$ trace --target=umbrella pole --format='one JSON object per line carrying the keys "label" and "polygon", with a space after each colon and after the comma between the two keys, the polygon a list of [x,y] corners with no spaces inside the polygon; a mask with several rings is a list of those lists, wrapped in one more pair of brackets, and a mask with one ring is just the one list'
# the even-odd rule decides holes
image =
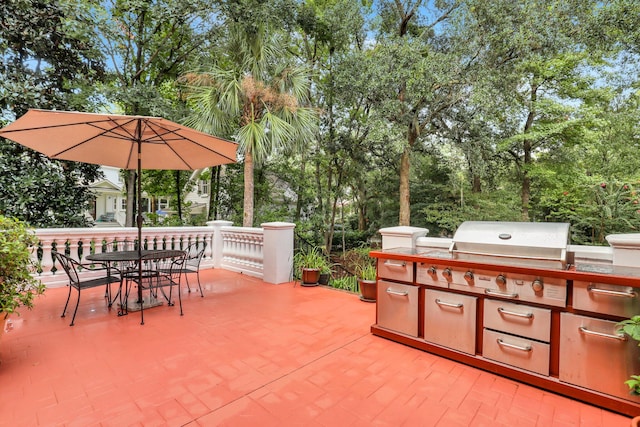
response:
{"label": "umbrella pole", "polygon": [[143,221],[142,214],[141,183],[141,157],[142,121],[138,120],[136,133],[138,153],[137,160],[137,174],[136,178],[137,184],[137,213],[136,222],[138,230],[138,300],[140,304],[141,316],[141,324],[144,325],[143,303],[142,286],[142,247],[143,243],[142,236],[142,225]]}

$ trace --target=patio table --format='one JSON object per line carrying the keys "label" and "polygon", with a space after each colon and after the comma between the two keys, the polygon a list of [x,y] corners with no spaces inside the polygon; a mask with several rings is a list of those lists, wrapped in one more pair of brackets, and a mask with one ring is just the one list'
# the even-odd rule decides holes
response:
{"label": "patio table", "polygon": [[[141,268],[140,262],[144,260],[146,261],[156,259],[177,258],[185,256],[186,252],[182,250],[171,250],[158,249],[154,250],[143,250],[141,251],[135,250],[115,251],[90,254],[85,257],[89,261],[98,262],[108,264],[119,262],[136,262],[136,268],[126,272],[129,278],[135,279],[138,274],[138,268]],[[128,314],[129,308],[128,291],[123,302],[122,281],[119,292],[121,301],[119,315],[124,315]],[[131,306],[138,307],[142,312],[143,308],[142,283],[138,283],[138,287],[137,298]],[[149,297],[149,304],[145,304],[149,308],[163,304],[157,298],[154,304]]]}

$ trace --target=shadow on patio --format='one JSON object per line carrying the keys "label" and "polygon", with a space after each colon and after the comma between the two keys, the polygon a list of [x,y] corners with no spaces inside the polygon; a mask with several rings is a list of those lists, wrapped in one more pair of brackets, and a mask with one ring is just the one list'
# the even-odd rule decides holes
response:
{"label": "shadow on patio", "polygon": [[202,270],[205,298],[197,292],[183,294],[184,316],[179,316],[179,308],[163,306],[145,311],[145,325],[141,327],[139,312],[120,317],[105,307],[102,287],[84,291],[74,328],[68,326],[70,318],[59,318],[66,297],[67,288],[50,289],[36,301],[35,309],[13,318],[13,328],[0,339],[0,426],[217,426],[403,426],[577,426],[628,427],[628,418],[509,380],[371,335],[369,328],[375,320],[375,304],[362,303],[356,295],[322,287],[308,288],[288,284],[270,285],[251,277],[222,270]]}

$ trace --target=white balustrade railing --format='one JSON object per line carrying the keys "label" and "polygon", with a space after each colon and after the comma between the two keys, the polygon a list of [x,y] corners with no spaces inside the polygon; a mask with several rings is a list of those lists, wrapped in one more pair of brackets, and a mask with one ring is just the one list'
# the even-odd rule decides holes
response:
{"label": "white balustrade railing", "polygon": [[222,258],[222,267],[229,270],[247,273],[261,278],[263,271],[263,252],[264,238],[262,229],[242,227],[222,227],[221,232],[223,241]]}
{"label": "white balustrade railing", "polygon": [[[199,268],[222,268],[251,275],[262,279],[270,283],[281,283],[290,281],[292,266],[281,260],[292,260],[293,248],[293,234],[294,224],[286,223],[264,223],[262,228],[233,227],[229,221],[212,221],[203,227],[151,227],[143,228],[142,237],[144,247],[150,249],[184,249],[191,243],[205,243],[205,253]],[[82,262],[86,262],[84,258],[91,253],[99,253],[115,242],[129,243],[137,240],[138,232],[136,228],[130,227],[108,228],[78,228],[36,229],[36,234],[40,241],[39,249],[33,255],[39,266],[37,277],[48,287],[59,287],[67,284],[67,276],[54,261],[53,251],[62,249],[73,258]],[[277,253],[271,254],[266,266],[263,254],[265,243]],[[87,276],[94,274],[90,271],[84,271]],[[291,244],[286,244],[289,239]]]}

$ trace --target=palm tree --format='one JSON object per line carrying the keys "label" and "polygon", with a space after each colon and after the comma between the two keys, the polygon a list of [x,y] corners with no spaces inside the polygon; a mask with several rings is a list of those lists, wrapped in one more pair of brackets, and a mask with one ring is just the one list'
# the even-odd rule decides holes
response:
{"label": "palm tree", "polygon": [[232,23],[229,27],[229,44],[226,48],[224,57],[205,72],[194,72],[184,75],[181,80],[187,87],[187,97],[193,113],[188,119],[188,124],[202,131],[218,135],[232,135],[239,144],[239,148],[244,160],[244,191],[243,226],[253,227],[254,195],[254,165],[264,162],[270,154],[278,150],[289,150],[306,146],[316,133],[317,125],[317,112],[308,105],[311,76],[308,68],[293,63],[283,47],[281,34],[269,31],[267,25],[260,25],[249,28]]}

